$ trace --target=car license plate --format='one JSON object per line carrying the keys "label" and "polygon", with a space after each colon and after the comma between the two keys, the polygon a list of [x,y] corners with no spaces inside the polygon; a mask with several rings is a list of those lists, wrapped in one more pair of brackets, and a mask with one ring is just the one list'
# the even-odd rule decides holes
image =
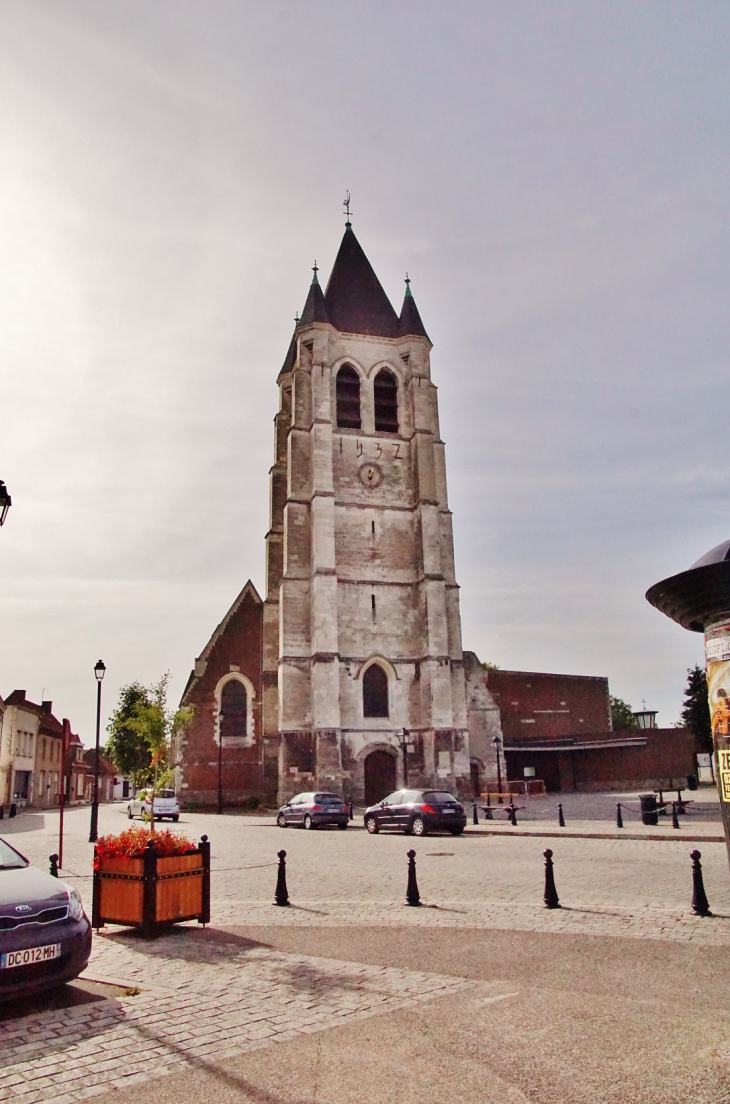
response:
{"label": "car license plate", "polygon": [[441,811],[445,814],[452,814],[456,811],[455,810],[447,808]]}
{"label": "car license plate", "polygon": [[9,952],[0,954],[0,968],[20,967],[55,959],[61,956],[61,945],[59,943]]}

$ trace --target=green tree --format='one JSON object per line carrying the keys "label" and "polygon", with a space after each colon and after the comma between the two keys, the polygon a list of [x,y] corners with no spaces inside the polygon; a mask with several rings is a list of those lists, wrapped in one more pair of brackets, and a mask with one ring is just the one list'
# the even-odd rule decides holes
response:
{"label": "green tree", "polygon": [[698,665],[687,670],[688,677],[684,695],[684,701],[680,715],[683,726],[687,728],[695,738],[698,748],[704,753],[713,753],[713,744],[706,675],[705,669]]}
{"label": "green tree", "polygon": [[134,723],[140,708],[150,704],[150,692],[139,683],[135,681],[123,687],[120,692],[118,705],[111,717],[107,730],[110,735],[105,752],[120,772],[131,779],[136,790],[147,783],[150,778],[151,753],[148,746],[141,737]]}
{"label": "green tree", "polygon": [[615,730],[633,729],[638,728],[638,723],[630,705],[618,697],[610,696],[610,704],[612,727]]}
{"label": "green tree", "polygon": [[[194,709],[191,705],[173,712],[167,706],[167,692],[170,675],[166,673],[158,682],[149,688],[147,700],[139,704],[129,723],[147,749],[149,756],[148,774],[150,781],[151,797],[149,802],[154,815],[154,801],[157,790],[171,783],[174,767],[172,756],[173,740],[187,729],[193,719]],[[150,819],[150,831],[155,832],[154,818],[153,814]]]}

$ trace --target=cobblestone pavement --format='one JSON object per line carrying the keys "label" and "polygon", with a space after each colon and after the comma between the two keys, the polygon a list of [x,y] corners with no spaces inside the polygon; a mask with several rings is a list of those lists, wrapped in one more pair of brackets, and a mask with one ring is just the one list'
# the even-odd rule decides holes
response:
{"label": "cobblestone pavement", "polygon": [[[541,906],[543,890],[543,849],[553,849],[557,888],[563,905],[641,910],[654,907],[688,914],[692,891],[690,850],[699,845],[708,898],[713,912],[730,916],[730,882],[725,844],[706,842],[698,845],[671,837],[658,843],[647,839],[534,838],[510,835],[508,829],[496,836],[468,830],[462,837],[430,836],[419,840],[384,831],[373,838],[363,831],[320,830],[315,832],[276,828],[271,818],[186,813],[177,828],[195,839],[205,832],[212,842],[213,902],[270,902],[275,886],[277,853],[283,847],[287,852],[287,875],[291,901],[319,903],[385,901],[400,903],[404,895],[407,849],[416,849],[420,892],[427,903],[470,902],[497,904],[515,902]],[[0,825],[3,833],[36,863],[47,868],[48,854],[58,850],[58,815],[28,813]],[[90,873],[93,848],[87,841],[89,808],[67,812],[67,832],[64,853],[64,876],[86,875],[73,881],[90,905]],[[122,806],[101,807],[100,832],[117,831],[129,825]]]}
{"label": "cobblestone pavement", "polygon": [[211,1064],[306,1033],[331,1028],[350,1021],[460,992],[479,990],[488,998],[499,995],[499,987],[425,973],[374,967],[270,951],[231,937],[221,942],[206,938],[209,933],[182,928],[150,944],[119,934],[98,938],[90,973],[112,974],[143,987],[139,994],[87,1006],[45,1013],[0,1027],[0,1101],[33,1102],[51,1100],[58,1104],[85,1099],[202,1063]]}
{"label": "cobblestone pavement", "polygon": [[[67,1009],[42,1012],[0,1024],[0,1101],[75,1101],[185,1070],[208,1068],[251,1051],[367,1017],[445,997],[508,999],[514,987],[502,981],[485,981],[273,950],[244,937],[241,930],[267,927],[447,929],[459,933],[489,929],[573,937],[598,935],[713,948],[730,945],[730,882],[725,844],[701,844],[706,887],[715,916],[701,919],[691,914],[691,845],[681,840],[579,839],[552,841],[505,835],[432,836],[418,841],[387,833],[279,830],[269,818],[188,814],[177,828],[196,838],[205,832],[212,842],[212,926],[183,925],[151,944],[113,927],[95,937],[89,977],[139,989],[139,993]],[[0,831],[42,867],[57,846],[58,815],[27,813],[0,825]],[[90,903],[88,808],[68,812],[64,872]],[[557,886],[563,909],[543,910],[543,849],[547,841],[555,852]],[[406,849],[417,850],[418,876],[424,908],[405,907]],[[272,905],[278,849],[286,850],[291,908]],[[102,807],[101,832],[128,826],[123,807]]]}

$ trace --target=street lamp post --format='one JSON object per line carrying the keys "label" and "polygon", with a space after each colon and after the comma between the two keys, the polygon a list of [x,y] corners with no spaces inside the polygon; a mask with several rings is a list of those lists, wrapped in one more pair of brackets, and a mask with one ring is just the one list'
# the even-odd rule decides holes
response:
{"label": "street lamp post", "polygon": [[403,761],[403,783],[404,787],[408,787],[408,763],[407,759],[409,734],[409,730],[403,728],[396,734],[402,751]]}
{"label": "street lamp post", "polygon": [[221,815],[223,811],[223,783],[222,766],[223,728],[223,712],[219,713],[219,739],[218,762],[218,792],[217,815]]}
{"label": "street lamp post", "polygon": [[500,735],[495,735],[492,740],[492,743],[496,746],[497,766],[498,794],[498,803],[503,805],[502,796],[501,758],[500,753],[502,739]]}
{"label": "street lamp post", "polygon": [[100,738],[101,700],[101,685],[106,668],[102,660],[99,660],[94,667],[94,671],[97,682],[97,701],[95,755],[94,782],[94,787],[90,826],[89,842],[96,842],[98,835],[98,795],[99,773]]}
{"label": "street lamp post", "polygon": [[0,527],[4,524],[9,509],[12,504],[12,500],[7,490],[5,483],[0,479]]}

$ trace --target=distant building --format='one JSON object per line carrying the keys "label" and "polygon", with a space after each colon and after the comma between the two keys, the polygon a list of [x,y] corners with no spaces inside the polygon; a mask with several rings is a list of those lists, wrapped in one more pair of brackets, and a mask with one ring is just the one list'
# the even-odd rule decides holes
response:
{"label": "distant building", "polygon": [[[101,751],[99,757],[99,768],[98,801],[101,803],[115,800],[114,788],[117,781],[117,774],[114,765]],[[87,770],[86,778],[85,799],[89,802],[93,801],[96,752],[94,748],[84,752],[84,759]]]}
{"label": "distant building", "polygon": [[488,688],[500,711],[507,771],[510,780],[521,781],[527,776],[543,781],[548,791],[631,790],[686,785],[688,777],[696,773],[695,741],[686,729],[646,727],[612,731],[608,678],[488,669],[487,675]]}

